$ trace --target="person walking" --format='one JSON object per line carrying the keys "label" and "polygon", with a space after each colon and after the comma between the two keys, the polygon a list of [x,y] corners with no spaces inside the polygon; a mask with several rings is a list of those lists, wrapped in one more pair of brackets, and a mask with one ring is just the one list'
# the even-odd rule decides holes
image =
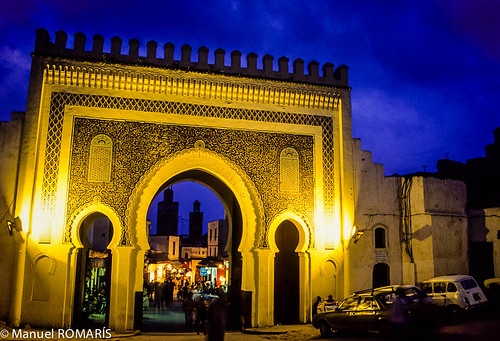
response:
{"label": "person walking", "polygon": [[193,319],[195,305],[194,304],[193,297],[193,293],[191,292],[186,293],[188,294],[182,295],[184,296],[182,304],[182,311],[183,309],[185,315],[185,319],[186,331],[190,331],[193,323],[194,317]]}
{"label": "person walking", "polygon": [[204,336],[207,334],[206,328],[207,312],[207,307],[206,300],[202,297],[195,303],[196,316],[195,323],[196,329],[198,336],[202,331]]}
{"label": "person walking", "polygon": [[207,315],[207,341],[223,341],[225,337],[225,330],[227,318],[227,308],[228,304],[227,297],[226,293],[221,292],[218,298],[211,302],[208,308]]}

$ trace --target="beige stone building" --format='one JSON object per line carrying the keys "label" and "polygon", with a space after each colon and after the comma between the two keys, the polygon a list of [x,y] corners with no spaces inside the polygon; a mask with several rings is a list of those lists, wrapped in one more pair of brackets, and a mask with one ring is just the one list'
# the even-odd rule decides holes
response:
{"label": "beige stone building", "polygon": [[[419,176],[405,177],[384,177],[382,164],[373,164],[370,153],[361,149],[360,141],[352,137],[350,91],[346,67],[309,62],[305,72],[303,60],[278,59],[275,71],[273,56],[262,57],[262,69],[257,67],[258,55],[248,54],[244,63],[240,52],[234,50],[229,57],[219,48],[210,59],[207,48],[201,47],[194,58],[191,47],[182,46],[180,60],[174,60],[174,45],[165,44],[160,58],[156,41],[146,43],[146,56],[139,55],[139,41],[131,39],[128,51],[123,51],[121,38],[113,37],[108,51],[104,49],[104,38],[98,35],[88,42],[83,34],[76,34],[70,47],[65,32],[56,32],[54,40],[46,30],[37,30],[26,115],[16,114],[11,122],[2,123],[0,208],[3,227],[0,236],[0,270],[5,278],[0,289],[0,318],[14,327],[25,323],[49,327],[70,327],[87,318],[86,301],[89,264],[105,264],[106,325],[115,330],[134,329],[136,294],[143,291],[144,256],[148,248],[146,213],[155,195],[176,182],[192,178],[213,190],[221,199],[228,217],[228,287],[236,326],[241,319],[246,326],[267,326],[276,323],[305,323],[310,321],[313,297],[332,294],[339,299],[356,290],[391,283],[413,283],[448,272],[467,273],[467,219],[464,211],[466,192],[463,182]],[[105,217],[113,228],[105,263],[93,259],[88,230],[95,219]],[[297,299],[285,302],[287,295]]]}

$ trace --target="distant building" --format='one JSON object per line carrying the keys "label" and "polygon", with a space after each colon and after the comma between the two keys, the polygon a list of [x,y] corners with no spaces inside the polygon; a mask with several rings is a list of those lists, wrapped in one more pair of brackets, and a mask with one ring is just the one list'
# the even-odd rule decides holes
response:
{"label": "distant building", "polygon": [[180,257],[180,236],[149,236],[149,242],[152,250],[165,253],[168,257],[169,260],[178,260]]}
{"label": "distant building", "polygon": [[500,126],[493,131],[494,142],[485,147],[485,156],[470,159],[463,163],[451,160],[439,160],[437,164],[438,169],[436,176],[443,178],[450,178],[464,181],[467,187],[467,213],[469,218],[468,223],[468,260],[471,274],[482,283],[485,278],[500,277]]}
{"label": "distant building", "polygon": [[157,207],[157,218],[156,235],[161,236],[177,236],[178,234],[179,203],[173,201],[173,196],[174,192],[171,188],[167,188],[163,193],[164,197],[163,201],[158,202]]}
{"label": "distant building", "polygon": [[181,258],[184,260],[193,260],[195,259],[200,260],[207,257],[207,247],[201,246],[195,246],[187,245],[181,247]]}
{"label": "distant building", "polygon": [[208,222],[207,242],[208,252],[208,257],[221,258],[225,258],[228,256],[225,250],[228,236],[228,223],[227,219],[221,219]]}

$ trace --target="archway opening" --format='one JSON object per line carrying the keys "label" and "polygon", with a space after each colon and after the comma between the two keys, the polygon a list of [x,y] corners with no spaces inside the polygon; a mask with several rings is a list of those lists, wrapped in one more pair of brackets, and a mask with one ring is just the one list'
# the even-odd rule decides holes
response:
{"label": "archway opening", "polygon": [[295,251],[299,242],[299,232],[296,227],[292,222],[287,220],[280,224],[277,229],[275,235],[276,245],[280,251],[275,254],[274,269],[274,324],[295,324],[299,323],[300,284],[299,277],[299,259],[298,255]]}
{"label": "archway opening", "polygon": [[390,285],[390,274],[389,265],[388,265],[384,263],[378,263],[373,266],[372,282],[372,287],[375,288]]}
{"label": "archway opening", "polygon": [[78,250],[77,263],[77,269],[74,312],[74,325],[77,327],[99,327],[108,326],[109,318],[110,289],[111,285],[111,253],[108,247],[113,235],[113,228],[110,220],[104,215],[100,213],[94,213],[87,217],[82,223],[79,228],[79,236],[84,247]]}
{"label": "archway opening", "polygon": [[[146,253],[144,271],[143,314],[141,329],[145,331],[179,331],[201,329],[201,323],[196,325],[196,315],[192,324],[186,325],[186,315],[183,309],[183,302],[188,295],[192,296],[195,306],[203,302],[206,306],[222,292],[228,295],[231,302],[230,326],[239,327],[239,317],[241,313],[241,256],[237,250],[242,234],[242,220],[240,208],[229,188],[213,175],[200,171],[191,170],[178,175],[163,184],[150,205],[148,213],[148,239],[150,250]],[[236,315],[238,319],[231,318]]]}

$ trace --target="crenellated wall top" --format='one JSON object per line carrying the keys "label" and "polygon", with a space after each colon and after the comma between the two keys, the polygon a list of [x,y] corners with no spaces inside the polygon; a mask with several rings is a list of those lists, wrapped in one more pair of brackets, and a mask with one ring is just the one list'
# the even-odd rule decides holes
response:
{"label": "crenellated wall top", "polygon": [[209,49],[203,46],[199,48],[197,61],[193,61],[192,50],[191,46],[185,44],[181,48],[181,60],[174,60],[174,54],[175,46],[171,43],[163,44],[164,53],[162,59],[158,55],[158,43],[154,41],[148,41],[146,45],[146,56],[139,56],[139,50],[140,42],[136,39],[129,40],[129,49],[128,54],[122,54],[122,39],[116,36],[112,38],[110,52],[104,52],[104,38],[100,35],[93,36],[91,50],[85,50],[86,36],[82,33],[75,33],[73,49],[68,46],[68,34],[63,31],[56,31],[55,40],[51,42],[51,37],[46,29],[41,28],[36,31],[36,37],[34,55],[51,55],[60,57],[73,58],[106,62],[145,65],[202,72],[228,74],[232,75],[319,85],[339,87],[348,87],[348,68],[344,64],[335,69],[332,63],[324,63],[320,74],[320,66],[318,62],[312,60],[307,66],[307,74],[304,69],[304,61],[298,58],[293,61],[291,71],[288,58],[283,56],[278,59],[278,70],[273,69],[274,57],[267,54],[262,57],[262,69],[257,68],[257,54],[249,53],[246,57],[246,67],[242,67],[242,53],[236,50],[230,53],[230,65],[225,65],[225,59],[226,51],[219,48],[214,51],[214,63],[209,63]]}

